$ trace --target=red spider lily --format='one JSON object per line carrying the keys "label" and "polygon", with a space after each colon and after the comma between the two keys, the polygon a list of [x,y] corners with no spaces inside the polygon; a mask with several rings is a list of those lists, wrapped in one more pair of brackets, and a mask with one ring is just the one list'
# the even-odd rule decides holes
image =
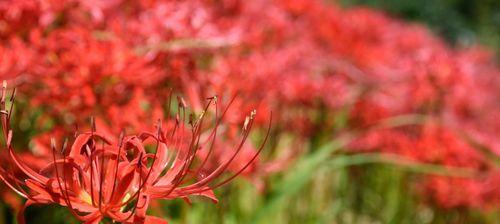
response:
{"label": "red spider lily", "polygon": [[[68,207],[76,218],[87,223],[97,223],[105,216],[122,223],[167,223],[160,219],[145,214],[151,199],[171,199],[180,198],[189,201],[189,196],[202,196],[210,198],[214,202],[218,202],[212,190],[227,183],[244,171],[256,158],[263,148],[264,143],[241,169],[228,177],[220,178],[243,147],[253,125],[255,112],[248,116],[243,126],[241,139],[236,146],[231,157],[214,169],[208,169],[204,167],[215,146],[214,142],[221,119],[215,119],[213,129],[209,131],[207,139],[202,139],[202,134],[205,130],[204,120],[211,105],[215,105],[215,116],[218,117],[217,98],[211,98],[202,113],[196,118],[192,115],[187,118],[184,100],[180,101],[177,114],[173,121],[167,123],[167,128],[163,130],[161,121],[157,122],[156,133],[144,132],[138,135],[125,136],[123,132],[116,140],[96,130],[95,122],[92,118],[92,128],[90,132],[75,133],[75,138],[71,144],[66,138],[59,150],[54,139],[51,140],[52,161],[37,172],[21,160],[12,147],[13,132],[10,128],[11,114],[15,90],[10,98],[6,100],[6,82],[4,82],[0,106],[3,136],[11,160],[7,168],[0,168],[0,177],[9,187],[28,200],[17,216],[19,223],[24,223],[23,211],[28,205],[54,203]],[[208,150],[208,154],[196,163],[196,155],[199,150]],[[23,175],[13,175],[13,166],[22,171]],[[154,153],[147,150],[148,146],[154,146]],[[267,141],[268,132],[263,142]],[[7,109],[7,101],[10,105]]]}

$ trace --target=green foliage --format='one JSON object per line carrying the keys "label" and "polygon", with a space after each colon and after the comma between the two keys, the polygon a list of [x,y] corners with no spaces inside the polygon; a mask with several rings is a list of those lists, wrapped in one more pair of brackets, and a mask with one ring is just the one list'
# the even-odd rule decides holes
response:
{"label": "green foliage", "polygon": [[79,223],[66,208],[56,205],[44,205],[40,206],[34,205],[27,208],[24,215],[25,215],[26,223],[35,224],[49,224],[47,223],[56,224],[74,224]]}
{"label": "green foliage", "polygon": [[413,0],[340,0],[344,5],[349,7],[359,5],[367,6],[384,10],[390,14],[398,17],[423,23],[442,36],[451,42],[461,45],[467,45],[477,42],[492,47],[497,53],[500,53],[500,1],[496,0],[479,0],[475,1],[469,0],[421,0],[417,1]]}

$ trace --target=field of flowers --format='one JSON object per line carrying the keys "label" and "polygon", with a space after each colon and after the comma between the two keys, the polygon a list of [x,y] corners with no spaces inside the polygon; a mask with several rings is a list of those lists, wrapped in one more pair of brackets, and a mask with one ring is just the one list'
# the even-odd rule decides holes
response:
{"label": "field of flowers", "polygon": [[343,7],[332,1],[312,0],[142,0],[0,0],[0,76],[3,81],[0,104],[1,131],[0,135],[0,223],[375,223],[499,223],[500,216],[500,68],[493,51],[478,45],[463,47],[452,46],[422,25],[394,18],[380,11],[363,7]]}

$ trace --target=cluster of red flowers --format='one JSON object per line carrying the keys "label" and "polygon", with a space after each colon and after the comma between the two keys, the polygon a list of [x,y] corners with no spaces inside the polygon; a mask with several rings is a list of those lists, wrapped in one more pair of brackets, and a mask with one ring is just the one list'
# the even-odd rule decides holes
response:
{"label": "cluster of red flowers", "polygon": [[[497,135],[500,131],[500,70],[487,51],[476,48],[457,50],[451,48],[419,25],[404,23],[372,10],[360,8],[346,9],[318,0],[252,0],[127,1],[123,0],[101,1],[53,1],[31,0],[27,1],[5,1],[0,3],[0,77],[18,86],[21,98],[29,100],[29,108],[42,108],[43,114],[36,126],[39,130],[53,122],[49,135],[35,136],[35,153],[51,158],[50,136],[63,136],[72,132],[74,124],[85,126],[87,117],[95,116],[98,129],[116,135],[123,127],[130,132],[146,131],[155,124],[151,123],[165,111],[158,99],[167,99],[171,91],[183,93],[196,110],[202,110],[203,98],[213,95],[230,96],[238,94],[232,106],[248,113],[256,106],[260,111],[274,110],[277,117],[274,128],[276,133],[294,134],[299,140],[332,130],[332,117],[348,111],[346,131],[362,131],[363,135],[352,144],[353,152],[378,151],[402,155],[419,161],[453,167],[469,168],[478,172],[477,176],[464,178],[428,177],[422,185],[428,196],[444,207],[470,206],[484,207],[500,205],[500,190],[498,186],[499,165],[487,155],[500,156],[500,143]],[[381,129],[368,128],[387,118],[409,114],[425,117],[423,122],[400,127]],[[241,111],[230,109],[224,118],[227,123],[242,123]],[[266,127],[266,114],[255,116],[255,126]],[[212,163],[216,164],[231,156],[221,149]],[[252,155],[257,149],[247,144],[241,153]],[[221,134],[232,138],[238,129],[226,129]],[[237,173],[240,165],[230,169]],[[256,168],[249,171],[263,171]]]}
{"label": "cluster of red flowers", "polygon": [[[500,205],[500,187],[491,184],[497,180],[499,171],[496,159],[500,154],[500,148],[497,134],[500,130],[500,75],[500,70],[489,53],[476,47],[462,50],[452,49],[421,26],[401,22],[374,11],[366,9],[355,9],[345,10],[316,1],[295,0],[291,1],[254,1],[247,3],[236,1],[225,1],[216,17],[224,21],[231,21],[245,33],[239,45],[215,57],[215,65],[209,81],[197,80],[200,89],[210,86],[218,91],[232,89],[244,93],[244,99],[278,111],[278,123],[283,130],[310,137],[326,130],[322,127],[334,124],[329,115],[349,108],[347,129],[365,132],[351,147],[358,151],[373,150],[396,154],[427,163],[442,165],[452,168],[469,168],[478,172],[471,177],[465,178],[432,177],[425,180],[423,186],[429,197],[444,207],[468,206],[485,208]],[[372,130],[368,128],[393,116],[416,115],[423,117],[418,123],[396,128]]]}

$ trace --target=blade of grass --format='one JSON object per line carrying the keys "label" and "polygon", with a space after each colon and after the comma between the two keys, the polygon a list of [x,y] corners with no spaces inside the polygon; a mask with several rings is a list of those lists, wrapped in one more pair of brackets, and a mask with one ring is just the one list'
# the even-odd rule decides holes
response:
{"label": "blade of grass", "polygon": [[252,223],[264,223],[267,217],[273,214],[277,214],[280,209],[282,209],[286,202],[286,199],[296,194],[304,186],[308,183],[312,175],[319,166],[319,165],[327,160],[331,159],[330,154],[341,149],[350,141],[351,137],[349,136],[343,136],[345,137],[340,137],[324,145],[314,152],[299,160],[294,167],[290,169],[291,171],[275,186],[279,186],[275,189],[273,189],[272,197],[263,207],[258,210],[252,219]]}
{"label": "blade of grass", "polygon": [[440,165],[422,163],[405,158],[401,156],[384,154],[380,153],[367,153],[363,154],[349,155],[342,156],[338,156],[327,163],[331,168],[335,169],[358,165],[378,163],[393,165],[396,167],[412,172],[418,173],[438,175],[444,176],[463,177],[472,177],[478,174],[475,170],[467,168],[455,167],[448,167]]}

